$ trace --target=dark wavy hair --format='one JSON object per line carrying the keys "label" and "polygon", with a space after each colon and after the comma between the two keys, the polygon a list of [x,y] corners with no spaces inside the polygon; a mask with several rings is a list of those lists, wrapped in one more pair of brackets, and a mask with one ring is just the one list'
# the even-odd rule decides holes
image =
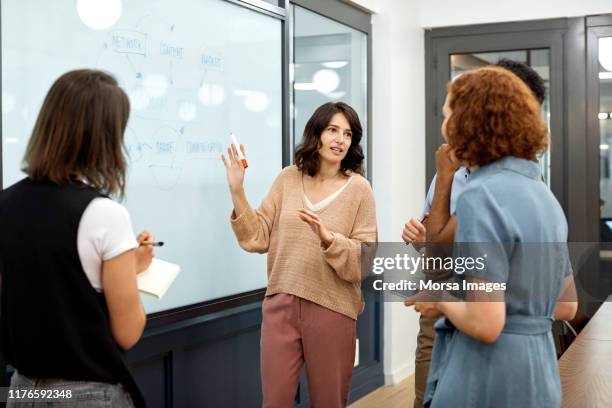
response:
{"label": "dark wavy hair", "polygon": [[344,159],[341,161],[341,171],[346,174],[350,171],[363,175],[362,163],[364,158],[363,150],[360,145],[363,131],[358,115],[352,107],[345,103],[341,102],[328,102],[317,108],[306,124],[303,135],[303,142],[295,149],[294,162],[300,171],[311,176],[316,175],[319,170],[320,163],[319,152],[321,135],[329,124],[336,113],[342,113],[348,122],[352,132],[351,144]]}
{"label": "dark wavy hair", "polygon": [[449,144],[455,151],[456,157],[469,165],[485,165],[508,155],[535,161],[538,153],[544,152],[549,143],[548,130],[541,117],[540,107],[531,91],[521,79],[511,72],[503,68],[489,66],[466,72],[448,84],[449,105],[453,112],[446,122],[446,132]]}
{"label": "dark wavy hair", "polygon": [[507,69],[519,77],[530,89],[540,104],[544,103],[546,90],[544,80],[534,69],[523,63],[505,58],[499,60],[496,66]]}

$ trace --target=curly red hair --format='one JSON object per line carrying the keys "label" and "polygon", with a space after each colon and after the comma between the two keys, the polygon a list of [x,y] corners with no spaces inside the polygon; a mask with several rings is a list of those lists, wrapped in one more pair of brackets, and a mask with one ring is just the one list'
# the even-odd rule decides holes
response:
{"label": "curly red hair", "polygon": [[544,152],[549,145],[548,130],[541,117],[540,106],[527,86],[513,73],[505,69],[497,67],[484,67],[466,72],[448,84],[448,102],[452,112],[446,123],[446,133],[449,145],[454,149],[456,157],[462,162],[470,166],[487,164],[507,156],[513,156],[535,161],[537,154]]}

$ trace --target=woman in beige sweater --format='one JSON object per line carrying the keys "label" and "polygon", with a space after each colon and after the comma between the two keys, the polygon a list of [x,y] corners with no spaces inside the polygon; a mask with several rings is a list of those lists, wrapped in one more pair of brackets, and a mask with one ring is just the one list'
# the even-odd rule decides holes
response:
{"label": "woman in beige sweater", "polygon": [[261,331],[261,369],[264,407],[292,407],[302,366],[306,364],[311,406],[329,408],[346,406],[355,353],[355,320],[363,308],[361,292],[361,244],[376,241],[377,233],[373,193],[368,182],[362,175],[363,152],[361,146],[362,128],[357,114],[349,105],[338,102],[324,104],[315,111],[305,127],[303,142],[295,151],[295,165],[283,169],[258,209],[251,209],[243,188],[244,170],[234,147],[228,150],[229,158],[223,157],[234,207],[231,224],[241,247],[249,252],[268,253],[268,285],[263,307],[263,321]]}

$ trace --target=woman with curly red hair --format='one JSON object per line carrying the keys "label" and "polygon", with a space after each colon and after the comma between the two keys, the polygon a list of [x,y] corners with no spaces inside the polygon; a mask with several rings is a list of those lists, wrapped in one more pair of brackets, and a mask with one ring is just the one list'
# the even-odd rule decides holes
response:
{"label": "woman with curly red hair", "polygon": [[[471,169],[468,185],[457,202],[457,222],[454,252],[455,259],[481,258],[485,260],[483,268],[466,269],[460,277],[466,290],[463,301],[423,302],[413,301],[416,310],[429,317],[442,317],[435,323],[436,335],[424,406],[437,407],[561,407],[561,388],[551,327],[553,319],[572,319],[577,307],[571,267],[567,253],[567,223],[561,206],[542,180],[536,156],[547,148],[549,142],[548,131],[542,120],[538,103],[526,85],[516,76],[503,68],[485,67],[465,73],[449,84],[441,132],[449,144],[440,148]],[[560,293],[571,296],[570,301],[559,302]],[[488,286],[493,291],[481,290]]]}

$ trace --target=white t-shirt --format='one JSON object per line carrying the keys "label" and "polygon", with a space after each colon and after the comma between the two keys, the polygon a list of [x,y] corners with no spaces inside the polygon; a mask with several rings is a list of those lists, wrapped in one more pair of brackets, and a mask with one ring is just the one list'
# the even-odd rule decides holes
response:
{"label": "white t-shirt", "polygon": [[98,292],[102,291],[101,273],[102,269],[102,263],[138,246],[132,227],[130,217],[126,208],[120,204],[108,198],[99,197],[92,200],[85,210],[81,218],[77,235],[77,245],[79,257],[85,273],[91,284]]}

